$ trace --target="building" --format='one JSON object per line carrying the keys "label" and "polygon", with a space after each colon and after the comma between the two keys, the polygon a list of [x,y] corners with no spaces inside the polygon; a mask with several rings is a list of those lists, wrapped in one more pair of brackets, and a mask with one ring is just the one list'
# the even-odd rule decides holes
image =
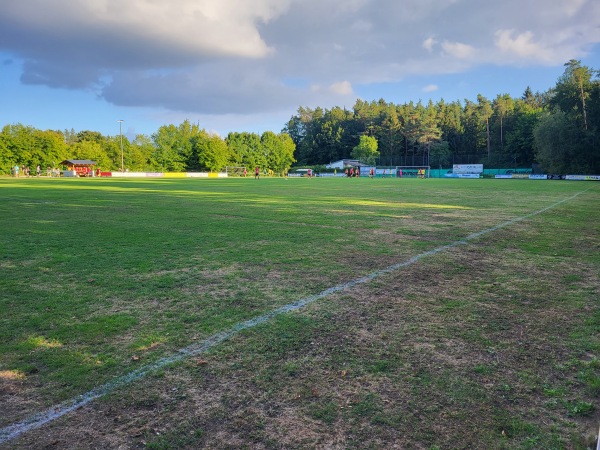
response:
{"label": "building", "polygon": [[68,177],[87,177],[94,176],[94,167],[97,163],[95,161],[87,160],[64,160],[59,164],[67,167],[67,170],[63,171],[63,176]]}
{"label": "building", "polygon": [[344,169],[348,167],[359,167],[366,166],[366,165],[361,163],[357,160],[353,159],[341,159],[343,160],[336,161],[327,165],[326,166],[327,169]]}

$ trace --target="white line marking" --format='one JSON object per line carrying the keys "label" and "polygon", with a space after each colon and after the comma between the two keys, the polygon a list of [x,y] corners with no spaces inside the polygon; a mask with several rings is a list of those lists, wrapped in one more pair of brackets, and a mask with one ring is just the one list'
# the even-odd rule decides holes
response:
{"label": "white line marking", "polygon": [[0,444],[9,441],[26,432],[40,427],[86,405],[94,400],[112,392],[166,366],[203,353],[240,332],[266,322],[276,316],[302,308],[311,303],[336,293],[371,281],[382,276],[411,265],[426,257],[448,250],[495,231],[543,213],[584,193],[590,188],[540,210],[469,235],[463,239],[428,251],[415,256],[410,259],[371,273],[365,276],[327,289],[319,293],[275,309],[263,315],[237,324],[229,329],[211,336],[202,342],[181,349],[174,354],[158,360],[129,373],[118,377],[113,380],[90,391],[51,407],[45,411],[35,414],[19,422],[0,429]]}

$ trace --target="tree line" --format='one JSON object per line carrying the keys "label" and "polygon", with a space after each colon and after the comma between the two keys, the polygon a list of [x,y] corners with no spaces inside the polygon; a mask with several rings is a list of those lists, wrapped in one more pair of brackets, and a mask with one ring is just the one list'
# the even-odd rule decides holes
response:
{"label": "tree line", "polygon": [[158,172],[209,171],[215,172],[224,170],[226,166],[258,167],[271,170],[275,173],[285,173],[294,162],[295,145],[290,136],[284,133],[276,134],[270,130],[261,134],[232,132],[225,138],[212,134],[187,120],[179,125],[163,125],[152,136],[138,135],[131,141],[125,136],[105,136],[95,131],[44,131],[20,124],[4,126],[0,134],[0,173],[8,174],[15,165],[34,168],[39,164],[43,169],[56,167],[65,159],[87,159],[95,161],[98,167],[105,171],[119,171],[124,166],[124,170]]}
{"label": "tree line", "polygon": [[212,134],[187,120],[179,125],[163,125],[151,136],[139,135],[131,141],[124,136],[105,136],[95,131],[44,131],[19,124],[4,126],[0,133],[0,173],[8,174],[13,165],[54,167],[65,159],[92,159],[102,170],[115,171],[121,169],[121,156],[125,168],[131,171],[221,171],[227,166],[259,167],[283,174],[295,163],[303,167],[314,167],[354,156],[379,166],[426,165],[445,168],[453,164],[481,163],[488,167],[529,167],[537,162],[548,173],[600,173],[600,72],[582,65],[580,61],[572,60],[565,64],[565,72],[548,91],[534,94],[528,86],[519,99],[501,93],[491,100],[479,94],[475,100],[426,102],[389,103],[382,99],[369,102],[358,99],[351,110],[339,107],[329,109],[300,107],[278,135],[270,130],[261,134],[231,132],[225,138]]}
{"label": "tree line", "polygon": [[354,150],[359,146],[365,146],[360,137],[369,136],[377,141],[377,157],[374,162],[380,166],[417,165],[429,165],[433,167],[447,167],[453,164],[481,163],[489,167],[529,167],[538,162],[546,172],[564,173],[569,172],[600,173],[600,84],[598,71],[582,65],[579,61],[571,60],[565,66],[565,71],[554,87],[543,93],[534,93],[528,86],[520,98],[514,98],[507,94],[500,94],[491,100],[481,95],[474,101],[439,102],[394,104],[382,100],[369,102],[358,99],[352,110],[336,107],[329,109],[300,107],[284,128],[296,144],[296,158],[299,164],[325,164],[361,153]]}

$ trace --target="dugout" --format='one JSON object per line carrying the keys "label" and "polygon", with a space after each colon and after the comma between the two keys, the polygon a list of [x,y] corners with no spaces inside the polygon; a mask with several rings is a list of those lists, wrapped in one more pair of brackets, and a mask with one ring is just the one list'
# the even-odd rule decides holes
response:
{"label": "dugout", "polygon": [[96,162],[91,160],[64,160],[59,164],[67,167],[67,170],[63,171],[63,176],[68,177],[91,177],[95,175],[94,171],[94,167],[96,164]]}

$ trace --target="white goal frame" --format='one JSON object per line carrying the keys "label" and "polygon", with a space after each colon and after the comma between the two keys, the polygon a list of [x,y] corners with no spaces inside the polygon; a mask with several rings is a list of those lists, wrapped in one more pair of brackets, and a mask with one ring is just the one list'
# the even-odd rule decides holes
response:
{"label": "white goal frame", "polygon": [[248,174],[247,167],[243,166],[226,166],[225,171],[228,177],[243,177],[244,175],[244,171],[245,169],[247,174]]}

